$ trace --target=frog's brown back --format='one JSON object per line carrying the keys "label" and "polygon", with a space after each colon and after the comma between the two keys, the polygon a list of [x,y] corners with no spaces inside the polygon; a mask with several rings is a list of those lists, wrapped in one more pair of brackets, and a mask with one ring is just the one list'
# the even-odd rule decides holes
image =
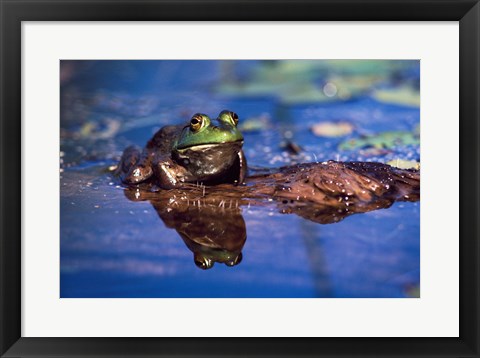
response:
{"label": "frog's brown back", "polygon": [[174,143],[180,134],[184,126],[182,125],[170,125],[164,127],[157,131],[153,137],[147,142],[146,149],[151,150],[159,151],[166,154],[170,153],[172,149]]}

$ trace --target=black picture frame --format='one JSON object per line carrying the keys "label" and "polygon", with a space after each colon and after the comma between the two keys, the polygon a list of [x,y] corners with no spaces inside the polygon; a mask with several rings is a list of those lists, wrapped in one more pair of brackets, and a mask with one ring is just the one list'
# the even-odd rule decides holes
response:
{"label": "black picture frame", "polygon": [[[0,298],[1,310],[0,353],[2,357],[93,356],[229,357],[338,356],[390,356],[479,357],[479,227],[477,221],[479,217],[479,102],[480,6],[477,0],[270,0],[178,0],[98,0],[0,0],[1,24],[1,42],[0,133],[1,137],[0,176],[0,220],[1,235]],[[460,27],[460,265],[460,336],[456,338],[201,338],[21,338],[21,181],[21,21],[138,21],[165,21],[170,20],[207,21],[260,21],[459,21]]]}

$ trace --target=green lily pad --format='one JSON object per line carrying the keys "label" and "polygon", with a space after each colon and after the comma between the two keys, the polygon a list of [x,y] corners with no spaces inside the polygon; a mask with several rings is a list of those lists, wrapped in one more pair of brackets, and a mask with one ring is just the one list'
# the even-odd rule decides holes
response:
{"label": "green lily pad", "polygon": [[420,107],[420,92],[417,90],[410,87],[404,87],[388,89],[379,89],[374,92],[372,96],[379,102],[409,106],[414,107]]}
{"label": "green lily pad", "polygon": [[[345,100],[370,90],[375,83],[386,80],[393,66],[399,66],[396,61],[362,61],[335,60],[331,61],[305,60],[291,60],[287,61],[266,61],[254,69],[247,78],[240,80],[231,74],[234,63],[225,63],[224,76],[219,82],[215,89],[217,93],[234,96],[274,96],[280,98],[281,102],[287,104],[324,102],[335,100]],[[328,90],[335,85],[335,91]]]}
{"label": "green lily pad", "polygon": [[89,121],[82,125],[78,132],[79,137],[83,138],[98,139],[106,139],[114,137],[119,131],[121,127],[120,121],[115,119],[106,119],[104,125],[105,123],[105,128],[100,128],[97,122]]}
{"label": "green lily pad", "polygon": [[380,133],[376,135],[369,136],[362,138],[353,139],[343,142],[339,146],[339,150],[354,150],[373,147],[374,148],[379,148],[389,149],[399,145],[419,145],[419,137],[411,132],[406,132],[396,131],[394,132],[386,132]]}
{"label": "green lily pad", "polygon": [[256,132],[260,131],[265,130],[271,127],[270,119],[268,115],[260,115],[262,116],[248,118],[245,120],[241,121],[239,125],[239,129],[243,132]]}
{"label": "green lily pad", "polygon": [[338,99],[343,100],[347,100],[354,97],[367,93],[371,90],[373,86],[385,78],[376,74],[369,74],[367,75],[357,75],[339,76],[337,75],[329,77],[326,83],[333,86],[338,90],[336,94]]}
{"label": "green lily pad", "polygon": [[400,61],[390,60],[327,60],[321,62],[332,71],[336,73],[340,73],[343,75],[370,75],[374,74],[384,77],[388,76],[393,70],[400,70],[410,65],[409,63]]}
{"label": "green lily pad", "polygon": [[280,100],[283,104],[290,105],[302,104],[313,103],[330,102],[335,100],[336,98],[327,96],[321,87],[316,85],[312,83],[305,83],[301,84],[293,85],[283,91],[278,91]]}

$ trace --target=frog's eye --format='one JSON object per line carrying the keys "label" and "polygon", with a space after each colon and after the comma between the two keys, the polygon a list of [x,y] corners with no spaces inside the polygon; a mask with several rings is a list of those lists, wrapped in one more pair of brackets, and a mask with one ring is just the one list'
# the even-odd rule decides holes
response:
{"label": "frog's eye", "polygon": [[238,114],[234,112],[230,112],[230,115],[234,122],[235,126],[237,126],[239,119],[238,115],[236,115]]}
{"label": "frog's eye", "polygon": [[241,262],[243,257],[242,253],[239,253],[239,255],[233,259],[229,261],[225,262],[226,265],[231,267],[237,265]]}
{"label": "frog's eye", "polygon": [[238,115],[234,112],[228,110],[224,110],[219,114],[218,119],[225,123],[232,123],[236,126],[237,126],[239,119]]}
{"label": "frog's eye", "polygon": [[195,132],[199,130],[202,126],[203,122],[203,117],[199,114],[195,114],[190,121],[190,128]]}

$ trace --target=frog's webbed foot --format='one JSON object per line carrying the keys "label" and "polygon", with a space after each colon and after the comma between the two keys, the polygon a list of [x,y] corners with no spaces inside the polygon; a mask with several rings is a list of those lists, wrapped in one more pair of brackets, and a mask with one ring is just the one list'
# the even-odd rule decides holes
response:
{"label": "frog's webbed foot", "polygon": [[124,152],[121,159],[116,171],[115,174],[119,176],[123,183],[131,185],[140,183],[148,179],[152,176],[153,172],[150,161],[148,156],[144,156],[138,147],[130,146]]}
{"label": "frog's webbed foot", "polygon": [[144,161],[139,161],[138,163],[134,165],[131,169],[126,175],[126,176],[122,178],[122,181],[127,184],[138,184],[145,181],[151,177],[153,173],[151,166],[147,163],[142,162]]}

